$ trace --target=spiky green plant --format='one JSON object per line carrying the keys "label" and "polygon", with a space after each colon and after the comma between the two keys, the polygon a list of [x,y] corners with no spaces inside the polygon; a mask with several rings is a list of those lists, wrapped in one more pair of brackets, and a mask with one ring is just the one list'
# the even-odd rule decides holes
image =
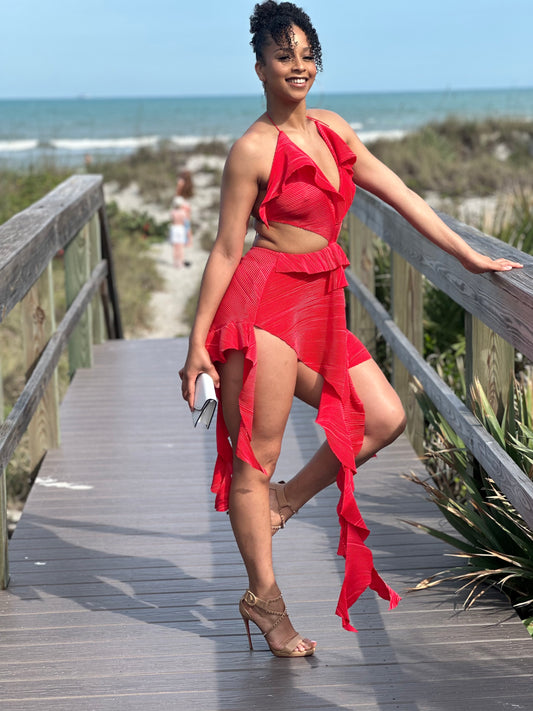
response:
{"label": "spiky green plant", "polygon": [[461,589],[470,588],[466,602],[467,607],[474,603],[488,588],[486,584],[497,587],[507,594],[516,607],[527,609],[533,605],[533,534],[523,520],[497,488],[494,482],[481,472],[479,482],[467,475],[463,480],[467,495],[462,502],[456,500],[433,485],[411,473],[409,478],[423,487],[433,501],[460,536],[453,536],[443,531],[412,521],[408,523],[451,545],[459,551],[456,556],[465,560],[463,564],[439,573],[419,583],[415,589],[430,587],[446,580],[453,580],[463,583]]}
{"label": "spiky green plant", "polygon": [[[407,522],[451,545],[459,551],[456,555],[464,560],[463,564],[440,573],[419,583],[417,589],[434,585],[449,579],[463,583],[461,589],[469,588],[466,606],[470,605],[486,591],[487,585],[499,587],[526,616],[533,611],[533,533],[519,514],[500,491],[494,481],[478,466],[473,466],[465,446],[441,416],[431,405],[425,394],[418,387],[417,396],[434,430],[434,441],[439,445],[428,454],[432,459],[436,459],[460,481],[460,496],[449,484],[443,487],[441,481],[424,481],[412,473],[409,478],[423,487],[459,536],[412,521]],[[480,384],[476,382],[472,389],[473,410],[488,431],[530,477],[533,471],[531,412],[532,388],[530,383],[521,384],[515,381],[510,389],[506,408],[501,418],[497,418]],[[434,480],[439,468],[434,466],[432,474]]]}

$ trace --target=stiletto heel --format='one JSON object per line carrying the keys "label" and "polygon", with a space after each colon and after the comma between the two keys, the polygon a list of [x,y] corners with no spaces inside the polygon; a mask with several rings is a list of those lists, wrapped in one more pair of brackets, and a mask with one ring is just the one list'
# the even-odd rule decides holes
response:
{"label": "stiletto heel", "polygon": [[[302,657],[314,654],[316,646],[299,652],[296,648],[305,640],[297,633],[286,640],[281,648],[273,648],[267,637],[282,621],[288,614],[284,604],[282,612],[270,609],[270,604],[282,600],[282,596],[269,600],[264,600],[259,598],[248,589],[239,602],[239,610],[245,624],[249,642],[250,650],[253,650],[249,626],[251,620],[261,631],[272,653],[278,657]],[[274,623],[267,632],[263,632],[258,623],[253,618],[249,609],[255,607],[276,618]]]}
{"label": "stiletto heel", "polygon": [[249,645],[250,650],[253,651],[253,647],[252,640],[250,632],[249,623],[249,619],[243,615],[242,611],[241,610],[241,614],[243,617],[243,622],[244,622],[247,635],[248,639]]}
{"label": "stiletto heel", "polygon": [[285,492],[285,482],[270,482],[269,489],[275,492],[276,501],[277,503],[277,513],[280,518],[280,525],[271,525],[272,532],[272,536],[280,530],[284,528],[287,522],[287,520],[283,514],[282,509],[287,508],[291,511],[291,515],[295,515],[298,511],[298,509],[295,510],[288,501]]}

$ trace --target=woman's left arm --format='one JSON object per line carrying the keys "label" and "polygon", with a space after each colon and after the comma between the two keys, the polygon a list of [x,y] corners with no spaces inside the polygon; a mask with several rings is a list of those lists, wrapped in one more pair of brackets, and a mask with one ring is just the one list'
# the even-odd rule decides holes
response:
{"label": "woman's left arm", "polygon": [[393,207],[416,229],[424,236],[442,249],[458,259],[465,268],[474,273],[480,273],[488,271],[507,271],[513,268],[521,268],[522,264],[503,258],[493,259],[474,250],[456,233],[447,226],[421,197],[407,187],[403,181],[368,150],[348,126],[350,132],[347,143],[357,156],[357,161],[354,168],[354,180],[356,184],[380,198]]}

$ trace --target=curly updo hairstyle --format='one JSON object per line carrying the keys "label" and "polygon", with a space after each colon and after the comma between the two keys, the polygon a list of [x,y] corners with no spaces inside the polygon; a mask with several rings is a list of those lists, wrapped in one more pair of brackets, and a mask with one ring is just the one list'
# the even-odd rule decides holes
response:
{"label": "curly updo hairstyle", "polygon": [[293,40],[292,25],[299,27],[305,34],[309,42],[317,69],[322,71],[322,52],[317,33],[309,17],[301,8],[290,2],[284,2],[278,3],[273,0],[266,0],[266,2],[256,4],[253,13],[250,18],[250,31],[252,35],[251,43],[258,62],[264,63],[263,49],[272,39],[276,44],[292,46]]}

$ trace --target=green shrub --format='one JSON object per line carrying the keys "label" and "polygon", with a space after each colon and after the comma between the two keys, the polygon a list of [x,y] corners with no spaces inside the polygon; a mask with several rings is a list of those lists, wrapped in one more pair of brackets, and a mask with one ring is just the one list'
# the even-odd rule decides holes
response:
{"label": "green shrub", "polygon": [[[431,450],[426,454],[431,463],[432,482],[422,480],[414,474],[410,475],[411,480],[423,487],[460,537],[410,520],[410,524],[451,545],[459,551],[457,555],[465,560],[464,564],[442,572],[419,583],[418,590],[448,580],[459,581],[470,590],[466,604],[471,605],[487,588],[484,583],[496,586],[506,594],[525,618],[533,614],[533,532],[483,469],[471,459],[463,443],[440,414],[434,408],[422,390],[418,388],[417,397],[434,431]],[[509,392],[507,405],[501,417],[497,418],[480,385],[477,381],[472,389],[473,410],[483,426],[529,477],[533,476],[532,382],[513,382]]]}
{"label": "green shrub", "polygon": [[431,191],[437,192],[442,196],[462,198],[472,195],[481,196],[509,190],[518,184],[530,189],[533,187],[533,121],[517,120],[487,120],[479,122],[466,121],[450,118],[444,122],[429,124],[397,141],[379,140],[369,145],[370,150],[404,180],[409,187],[420,193]]}
{"label": "green shrub", "polygon": [[41,172],[30,169],[26,171],[0,171],[0,225],[16,214],[40,199],[68,177],[70,173],[57,169],[51,168],[46,171]]}

